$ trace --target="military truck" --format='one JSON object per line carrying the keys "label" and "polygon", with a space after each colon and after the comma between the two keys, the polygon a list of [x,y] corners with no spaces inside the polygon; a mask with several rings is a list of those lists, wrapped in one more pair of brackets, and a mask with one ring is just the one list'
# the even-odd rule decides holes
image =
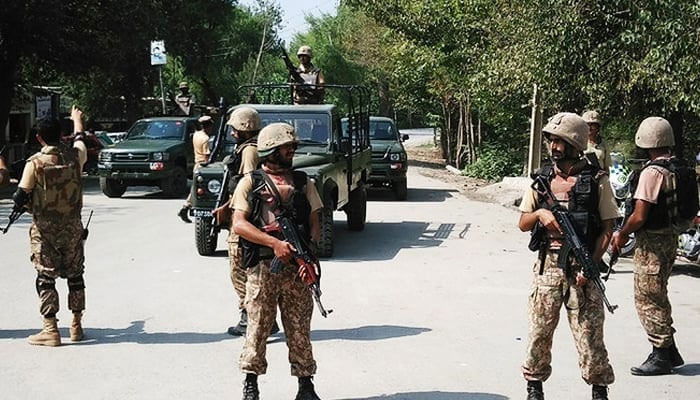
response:
{"label": "military truck", "polygon": [[[370,116],[370,136],[372,152],[372,170],[368,180],[368,183],[375,187],[384,187],[389,188],[393,191],[394,195],[397,200],[406,200],[407,196],[407,171],[408,167],[407,154],[402,142],[409,139],[408,135],[400,135],[392,119],[384,117]],[[342,121],[344,129],[348,125],[345,119]]]}
{"label": "military truck", "polygon": [[186,117],[158,117],[138,120],[128,131],[124,140],[99,152],[98,160],[98,172],[101,191],[108,197],[113,198],[121,197],[129,186],[159,186],[167,197],[180,197],[188,193],[188,179],[194,164],[192,141],[192,135],[199,127],[197,119]]}
{"label": "military truck", "polygon": [[361,231],[365,226],[367,198],[366,185],[371,172],[371,150],[369,138],[369,114],[365,88],[335,85],[325,85],[327,90],[335,87],[353,94],[361,93],[361,101],[351,102],[347,115],[349,128],[342,130],[339,108],[331,104],[307,105],[273,104],[242,104],[231,108],[221,117],[215,145],[210,156],[210,162],[203,164],[194,172],[191,215],[195,218],[195,241],[199,255],[210,255],[215,252],[219,231],[230,228],[230,221],[225,221],[215,227],[211,212],[215,207],[219,193],[223,186],[224,165],[222,161],[226,155],[232,154],[236,146],[229,127],[223,125],[232,111],[238,107],[252,107],[260,113],[262,126],[276,122],[286,122],[295,127],[300,140],[293,162],[293,168],[307,173],[316,187],[324,203],[320,218],[321,224],[321,236],[319,244],[319,257],[331,257],[334,248],[333,231],[333,211],[342,209],[347,215],[347,225],[350,230]]}

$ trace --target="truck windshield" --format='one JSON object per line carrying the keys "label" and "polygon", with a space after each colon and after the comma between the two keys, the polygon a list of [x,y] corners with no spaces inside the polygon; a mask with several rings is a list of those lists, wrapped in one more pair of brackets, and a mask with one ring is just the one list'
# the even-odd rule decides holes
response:
{"label": "truck windshield", "polygon": [[184,123],[181,121],[138,121],[130,130],[127,137],[128,140],[137,139],[169,139],[182,140],[183,136]]}
{"label": "truck windshield", "polygon": [[376,121],[370,121],[370,139],[375,140],[397,140],[397,137],[395,133],[392,125],[390,122]]}
{"label": "truck windshield", "polygon": [[[298,137],[302,144],[309,144],[328,145],[331,130],[330,125],[330,118],[327,114],[303,113],[289,113],[267,112],[260,112],[262,127],[272,123],[280,122],[284,122],[294,126]],[[226,134],[227,142],[233,143],[233,139],[231,135],[231,128],[228,126]]]}

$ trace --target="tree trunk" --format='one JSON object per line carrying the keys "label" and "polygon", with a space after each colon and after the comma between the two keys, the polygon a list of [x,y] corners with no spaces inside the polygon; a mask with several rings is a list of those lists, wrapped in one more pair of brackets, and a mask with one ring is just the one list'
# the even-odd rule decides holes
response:
{"label": "tree trunk", "polygon": [[462,168],[462,161],[464,145],[465,115],[465,109],[463,100],[459,100],[458,104],[459,114],[459,119],[457,129],[457,138],[455,150],[455,166],[458,170]]}
{"label": "tree trunk", "polygon": [[390,117],[391,105],[389,87],[389,82],[384,76],[378,78],[377,85],[379,101],[379,115]]}

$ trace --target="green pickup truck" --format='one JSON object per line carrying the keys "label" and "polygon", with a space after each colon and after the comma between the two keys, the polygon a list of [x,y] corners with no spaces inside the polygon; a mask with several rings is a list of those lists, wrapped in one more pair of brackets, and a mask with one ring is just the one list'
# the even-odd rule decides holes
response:
{"label": "green pickup truck", "polygon": [[129,130],[124,140],[101,151],[98,157],[98,172],[101,190],[108,198],[121,197],[129,186],[159,186],[167,197],[179,197],[188,193],[187,179],[192,170],[194,163],[192,135],[199,127],[197,119],[185,117],[159,117],[137,120]]}
{"label": "green pickup truck", "polygon": [[[352,129],[342,130],[338,107],[329,104],[311,105],[242,104],[237,107],[252,107],[260,113],[263,126],[276,122],[287,122],[296,128],[300,141],[293,163],[295,169],[305,171],[315,184],[324,204],[321,216],[321,239],[319,245],[319,256],[330,257],[333,252],[333,211],[340,210],[346,211],[348,228],[352,230],[364,230],[366,214],[367,194],[365,185],[371,173],[371,151],[369,139],[369,114],[366,109],[354,110],[350,114]],[[213,226],[211,211],[215,208],[224,173],[223,158],[233,152],[235,145],[230,133],[230,126],[224,129],[220,126],[216,144],[210,159],[213,162],[203,164],[194,172],[192,194],[193,207],[190,214],[195,217],[195,239],[198,252],[203,256],[215,253],[218,233],[222,230],[230,228],[230,221],[225,221],[219,226]],[[233,107],[221,119],[221,124],[236,107]]]}

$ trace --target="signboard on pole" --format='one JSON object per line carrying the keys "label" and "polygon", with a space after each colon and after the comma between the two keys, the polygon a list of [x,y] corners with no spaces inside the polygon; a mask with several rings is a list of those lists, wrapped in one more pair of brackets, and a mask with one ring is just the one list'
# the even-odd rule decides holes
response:
{"label": "signboard on pole", "polygon": [[161,41],[151,41],[151,49],[150,53],[151,65],[155,66],[158,65],[165,65],[167,62],[166,49],[165,51],[164,41],[160,40]]}
{"label": "signboard on pole", "polygon": [[51,96],[36,96],[36,119],[42,119],[47,118],[51,116]]}

